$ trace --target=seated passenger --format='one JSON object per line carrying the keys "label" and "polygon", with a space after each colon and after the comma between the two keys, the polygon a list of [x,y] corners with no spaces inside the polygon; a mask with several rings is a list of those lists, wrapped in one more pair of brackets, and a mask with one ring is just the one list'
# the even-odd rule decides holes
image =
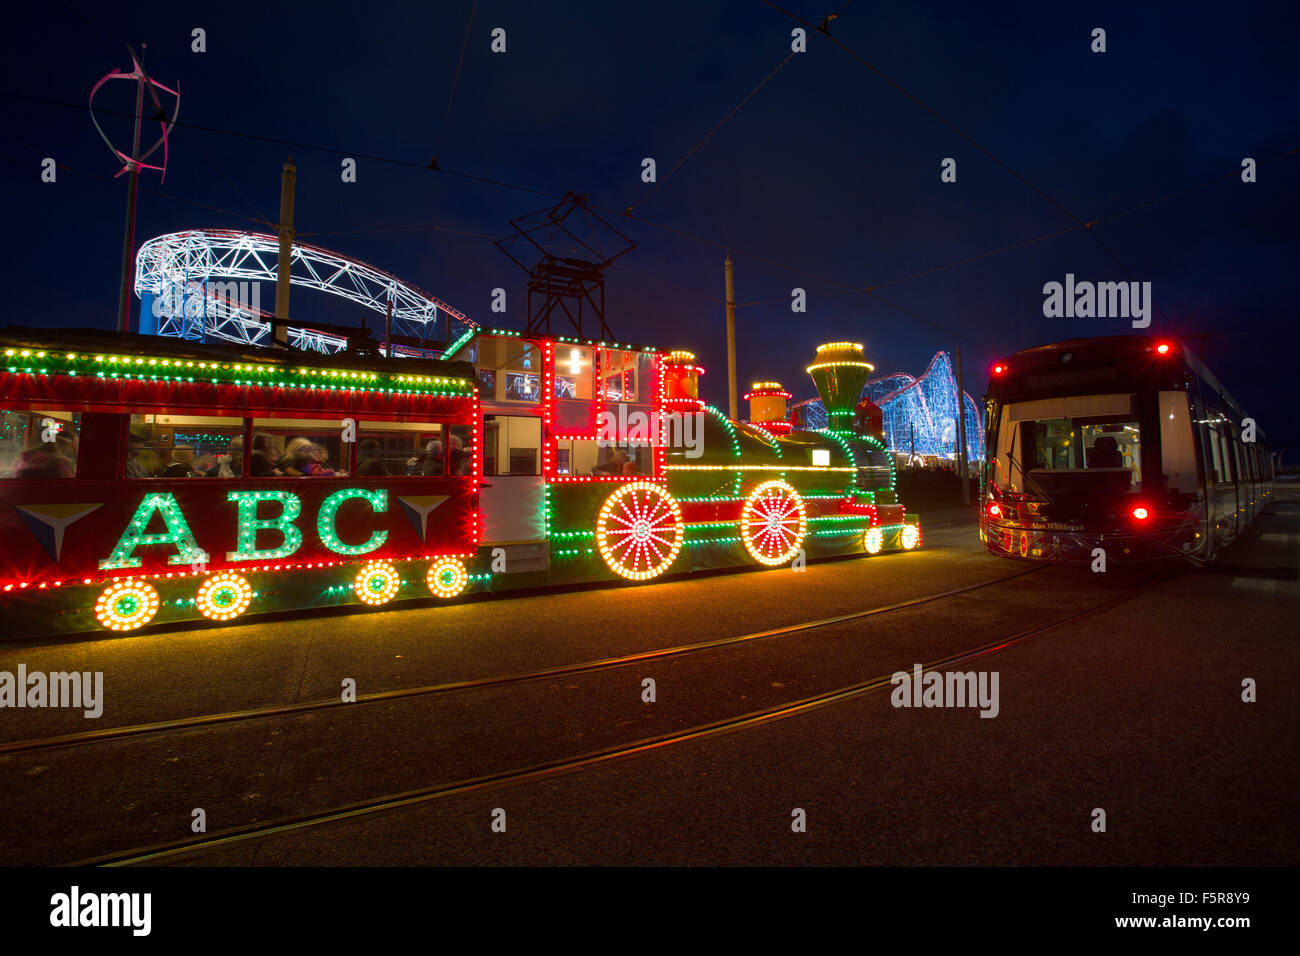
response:
{"label": "seated passenger", "polygon": [[427,442],[425,456],[419,464],[420,473],[426,476],[442,476],[445,470],[444,455],[444,446],[441,440],[435,439]]}
{"label": "seated passenger", "polygon": [[160,477],[167,478],[184,478],[191,477],[194,473],[194,449],[182,446],[173,448],[171,460],[162,473]]}
{"label": "seated passenger", "polygon": [[289,441],[283,453],[276,463],[275,467],[282,474],[290,476],[302,476],[304,473],[295,467],[295,460],[301,450],[306,449],[310,452],[311,440],[300,436]]}
{"label": "seated passenger", "polygon": [[273,446],[272,437],[266,433],[258,432],[253,435],[252,451],[250,455],[249,468],[251,477],[271,477],[279,474],[275,467],[281,456],[279,451]]}
{"label": "seated passenger", "polygon": [[[336,472],[322,463],[326,458],[326,453],[324,448],[309,442],[296,451],[287,474],[298,476],[321,477],[335,476]],[[340,477],[345,473],[339,472]]]}
{"label": "seated passenger", "polygon": [[207,477],[236,478],[242,476],[242,467],[243,435],[239,435],[232,437],[225,454],[203,471]]}
{"label": "seated passenger", "polygon": [[319,470],[309,471],[309,474],[318,475],[331,475],[339,477],[346,477],[348,472],[342,468],[330,469],[328,450],[322,445],[313,442],[311,449],[315,463],[319,466]]}
{"label": "seated passenger", "polygon": [[614,448],[611,457],[607,462],[593,466],[592,473],[618,476],[629,474],[636,474],[635,463],[631,461],[626,451],[620,448]]}
{"label": "seated passenger", "polygon": [[365,439],[358,445],[358,456],[357,475],[370,477],[387,476],[391,473],[381,456],[381,450],[379,442],[374,439]]}
{"label": "seated passenger", "polygon": [[1096,468],[1123,468],[1122,457],[1114,437],[1103,435],[1096,439],[1089,458],[1089,467]]}
{"label": "seated passenger", "polygon": [[469,474],[470,459],[468,454],[464,452],[462,439],[456,435],[451,435],[449,439],[449,473],[453,475]]}
{"label": "seated passenger", "polygon": [[156,467],[153,452],[145,448],[145,439],[136,435],[131,435],[128,441],[128,458],[125,468],[125,477],[129,479],[153,478]]}
{"label": "seated passenger", "polygon": [[69,459],[60,454],[57,445],[53,442],[39,442],[29,445],[23,454],[13,477],[25,479],[59,479],[75,477],[75,467]]}

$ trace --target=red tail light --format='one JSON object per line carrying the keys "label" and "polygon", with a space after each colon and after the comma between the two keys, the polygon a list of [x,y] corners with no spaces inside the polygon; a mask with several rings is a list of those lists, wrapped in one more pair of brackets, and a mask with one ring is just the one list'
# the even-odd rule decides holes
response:
{"label": "red tail light", "polygon": [[1156,346],[1156,351],[1161,355],[1165,355],[1169,353],[1171,349],[1170,343],[1161,343]]}
{"label": "red tail light", "polygon": [[1001,507],[995,502],[990,502],[987,507],[988,515],[993,518],[997,518],[1001,516]]}
{"label": "red tail light", "polygon": [[1149,518],[1150,514],[1149,510],[1143,506],[1138,506],[1133,509],[1132,514],[1135,519],[1140,520],[1146,520]]}
{"label": "red tail light", "polygon": [[1006,370],[1006,365],[999,363],[994,365],[992,371],[994,375],[1000,375],[1004,374]]}

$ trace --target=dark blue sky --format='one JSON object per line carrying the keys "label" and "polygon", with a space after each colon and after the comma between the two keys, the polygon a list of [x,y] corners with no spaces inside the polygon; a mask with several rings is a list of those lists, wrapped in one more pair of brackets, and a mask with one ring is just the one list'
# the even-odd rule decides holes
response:
{"label": "dark blue sky", "polygon": [[[341,156],[367,154],[445,166],[559,195],[572,188],[603,208],[636,207],[633,218],[613,221],[641,244],[609,272],[608,319],[620,339],[694,350],[706,368],[705,397],[725,406],[725,333],[721,300],[723,247],[736,259],[737,290],[738,320],[740,382],[777,377],[800,398],[814,393],[802,368],[822,340],[862,340],[878,371],[922,371],[935,349],[962,346],[971,393],[981,395],[989,363],[1012,350],[1065,338],[1130,331],[1125,319],[1044,319],[1042,285],[1072,272],[1080,279],[1151,281],[1161,333],[1208,333],[1204,357],[1278,445],[1297,440],[1295,303],[1300,287],[1300,155],[1275,158],[1300,146],[1300,99],[1294,66],[1294,19],[1287,4],[997,4],[885,4],[853,0],[831,27],[833,35],[1055,200],[1033,190],[844,50],[818,35],[671,176],[664,175],[788,54],[794,20],[756,0],[722,3],[478,2],[449,120],[443,122],[472,1],[416,4],[32,4],[8,15],[5,64],[7,323],[113,327],[126,188],[82,105],[99,75],[129,65],[123,43],[147,43],[146,65],[161,82],[182,85],[182,122],[337,148],[339,153],[299,149],[183,127],[175,131],[166,181],[144,174],[136,240],[197,226],[266,230],[246,217],[277,216],[280,165],[291,150],[298,165],[297,226],[310,241],[368,261],[431,291],[484,324],[523,326],[524,275],[485,238],[414,228],[438,225],[495,237],[509,234],[508,219],[549,204],[543,197],[362,158],[356,184],[340,182]],[[900,283],[912,275],[1115,213],[1172,194],[1176,196],[1099,225]],[[359,323],[361,313],[295,290],[294,318]],[[815,23],[843,0],[790,0],[782,7]],[[130,86],[117,82],[96,103],[129,109]],[[64,166],[55,185],[39,182],[40,160],[50,155]],[[510,291],[510,313],[493,317],[488,307],[494,286]],[[808,314],[793,316],[787,303],[793,286],[808,289]],[[1246,155],[1260,161],[1255,185],[1233,175]],[[640,160],[657,159],[661,183],[642,184]],[[489,52],[492,28],[507,29],[507,54]],[[1108,53],[1089,52],[1092,28],[1106,29]],[[957,183],[940,183],[942,158],[957,159]],[[191,28],[207,30],[207,53],[190,52]],[[638,218],[710,239],[718,246],[636,222]],[[880,285],[877,296],[845,290]],[[41,104],[13,93],[74,105]]]}

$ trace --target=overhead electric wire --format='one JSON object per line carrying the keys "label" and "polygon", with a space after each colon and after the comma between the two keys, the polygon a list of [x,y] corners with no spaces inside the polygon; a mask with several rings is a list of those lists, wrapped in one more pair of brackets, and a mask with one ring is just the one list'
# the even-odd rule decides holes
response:
{"label": "overhead electric wire", "polygon": [[[821,27],[815,27],[808,21],[782,8],[770,0],[761,0],[765,5],[810,28],[823,33],[833,43],[946,126],[1004,169],[1030,189],[1044,198],[1066,216],[1075,222],[1077,227],[1086,229],[1106,255],[1125,273],[1132,273],[1126,265],[1093,228],[1101,219],[1086,220],[1078,216],[1053,196],[1034,183],[920,98],[828,31],[825,20]],[[1159,316],[1160,309],[1152,303],[1153,310]]]}
{"label": "overhead electric wire", "polygon": [[[409,168],[428,170],[455,177],[549,198],[559,198],[560,194],[548,192],[521,185],[445,168],[432,160],[426,163],[381,156],[315,144],[217,127],[207,126],[176,120],[175,127],[236,137],[248,140],[361,159]],[[3,90],[0,95],[47,105],[53,105],[84,110],[86,105]],[[132,112],[100,109],[99,113],[106,115],[118,115],[134,118],[136,114]]]}
{"label": "overhead electric wire", "polygon": [[836,37],[827,29],[823,29],[767,0],[761,0],[765,5],[826,36],[829,40],[901,93],[1007,171],[1025,185],[1046,199],[1065,215],[1078,222],[1082,221],[1054,197],[1038,186],[934,109],[918,96],[896,81]]}
{"label": "overhead electric wire", "polygon": [[[1225,173],[1220,173],[1202,180],[1192,185],[1137,204],[1116,212],[1098,217],[1088,222],[1067,227],[971,256],[964,257],[938,266],[866,287],[858,286],[846,287],[819,293],[824,296],[841,295],[857,292],[874,291],[887,288],[1021,248],[1070,234],[1100,223],[1112,221],[1180,196],[1187,194],[1238,176],[1241,170],[1234,168]],[[1257,167],[1300,154],[1300,146],[1257,161]],[[736,307],[770,304],[785,299],[769,299],[738,303]]]}
{"label": "overhead electric wire", "polygon": [[[241,219],[261,225],[265,225],[265,221],[228,209],[173,194],[144,185],[136,186],[141,192]],[[56,169],[90,177],[104,182],[113,183],[116,177],[56,160],[55,165]],[[28,164],[7,155],[2,161],[12,166],[17,166],[26,170],[31,168]]]}
{"label": "overhead electric wire", "polygon": [[260,209],[224,171],[213,162],[210,156],[204,156],[206,160],[219,175],[228,182],[231,186],[253,209],[262,222],[272,229],[276,228],[277,223],[273,222],[262,213]]}
{"label": "overhead electric wire", "polygon": [[[788,63],[796,54],[793,48],[755,87],[693,146],[689,149],[663,177],[657,177],[647,194],[647,199],[653,197],[658,186],[670,177],[692,156]],[[834,14],[827,18],[828,22],[838,17],[854,0],[846,0],[842,7]],[[643,204],[644,199],[641,204],[628,205],[625,210],[625,214]]]}
{"label": "overhead electric wire", "polygon": [[[1173,192],[1112,215],[1087,221],[1082,220],[1000,160],[998,164],[1015,173],[1016,177],[1050,200],[1068,216],[1076,222],[1075,226],[1040,236],[971,257],[967,257],[918,273],[885,283],[868,283],[846,287],[825,294],[837,295],[858,292],[869,295],[886,305],[945,332],[973,342],[969,337],[947,328],[877,294],[880,289],[1083,229],[1092,230],[1092,226],[1108,219],[1114,219],[1221,180],[1225,175],[1217,176],[1185,189]],[[198,131],[233,136],[254,141],[279,144],[297,148],[361,158],[403,167],[429,170],[469,180],[549,198],[562,198],[560,193],[545,191],[488,177],[443,168],[434,161],[428,164],[288,140],[238,131],[178,121],[176,125]],[[783,261],[749,253],[734,244],[708,238],[686,230],[630,215],[630,206],[620,210],[591,204],[593,209],[625,217],[642,225],[721,249],[740,252],[748,259],[778,268],[800,277],[830,283],[835,281],[832,277],[811,272]],[[254,222],[265,222],[224,209],[175,196],[142,186],[148,192]],[[84,105],[2,90],[1,95],[44,104],[84,109]],[[1261,162],[1267,162],[1295,155],[1300,149],[1293,149]],[[769,6],[803,23],[808,22],[764,0]],[[848,49],[821,27],[812,27],[815,31],[823,33],[843,48]],[[105,113],[134,117],[134,113],[122,111],[100,110]],[[909,92],[908,97],[915,100],[936,116],[940,116]],[[757,305],[780,300],[760,300],[743,305]],[[335,233],[313,233],[313,235],[347,234],[349,230]],[[391,231],[409,231],[405,227],[394,227]],[[443,231],[455,231],[439,227],[423,227]],[[891,84],[907,93],[900,85],[891,80]],[[1102,247],[1114,258],[1114,254],[1102,243]],[[486,238],[485,234],[471,234],[478,238]],[[961,132],[945,119],[944,123]],[[963,137],[974,143],[973,139],[962,133]],[[996,159],[981,146],[981,150]],[[378,228],[375,232],[390,231]],[[104,179],[111,178],[90,173]],[[63,168],[74,168],[59,164]]]}
{"label": "overhead electric wire", "polygon": [[[438,136],[439,148],[446,133],[457,88],[471,31],[477,4],[477,0],[473,0],[462,44],[441,127]],[[440,193],[435,187],[433,216],[435,225],[438,219],[440,200]],[[435,154],[433,161],[436,165],[438,154]]]}

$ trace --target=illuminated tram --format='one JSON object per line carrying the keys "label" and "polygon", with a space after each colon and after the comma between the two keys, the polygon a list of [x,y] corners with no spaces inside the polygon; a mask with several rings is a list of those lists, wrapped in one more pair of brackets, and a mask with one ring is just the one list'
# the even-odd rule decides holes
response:
{"label": "illuminated tram", "polygon": [[1108,561],[1131,562],[1180,557],[1195,563],[1213,562],[1265,507],[1272,492],[1273,470],[1262,432],[1214,376],[1181,342],[1128,335],[1074,340],[1023,350],[994,365],[986,399],[987,454],[981,485],[980,538],[988,549],[998,555],[1066,563],[1094,562],[1099,547]]}
{"label": "illuminated tram", "polygon": [[8,639],[99,628],[124,632],[148,625],[341,605],[385,605],[392,601],[597,580],[646,581],[667,573],[750,564],[800,566],[809,557],[913,549],[921,544],[919,521],[896,500],[893,462],[854,405],[870,368],[856,343],[822,345],[810,370],[831,415],[829,429],[798,432],[784,416],[786,393],[775,383],[759,383],[750,395],[755,423],[733,421],[697,399],[699,369],[690,353],[479,328],[449,347],[441,361],[246,349],[127,334],[9,329],[0,334],[0,533],[6,544],[0,564],[0,598]]}

